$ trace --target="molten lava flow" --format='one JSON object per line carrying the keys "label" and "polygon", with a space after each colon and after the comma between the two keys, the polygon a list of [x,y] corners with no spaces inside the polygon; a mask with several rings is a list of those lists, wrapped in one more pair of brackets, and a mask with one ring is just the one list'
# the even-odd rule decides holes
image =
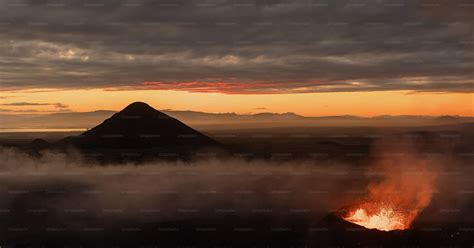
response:
{"label": "molten lava flow", "polygon": [[408,229],[419,213],[428,206],[430,202],[435,189],[434,184],[437,173],[433,165],[426,160],[414,157],[406,157],[402,160],[394,160],[383,163],[377,167],[383,172],[383,176],[375,179],[368,186],[366,197],[350,208],[345,210],[341,217],[347,221],[371,229],[376,229],[386,231]]}
{"label": "molten lava flow", "polygon": [[376,229],[385,231],[398,230],[403,230],[408,228],[407,223],[408,218],[402,213],[398,212],[391,208],[387,207],[381,207],[376,211],[372,213],[368,213],[365,209],[359,208],[352,212],[346,217],[344,219],[355,224],[363,226],[370,229]]}

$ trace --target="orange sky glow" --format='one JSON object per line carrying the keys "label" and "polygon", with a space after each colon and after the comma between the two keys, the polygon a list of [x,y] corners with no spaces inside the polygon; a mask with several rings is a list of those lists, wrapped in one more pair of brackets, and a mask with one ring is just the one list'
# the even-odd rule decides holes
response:
{"label": "orange sky glow", "polygon": [[[455,115],[474,116],[473,93],[415,93],[408,91],[349,92],[313,93],[289,94],[250,94],[192,93],[183,91],[163,90],[131,90],[113,91],[101,89],[82,90],[55,90],[51,91],[42,89],[40,90],[28,90],[2,93],[1,104],[16,102],[59,103],[67,105],[69,110],[81,112],[99,110],[120,110],[128,104],[135,101],[144,101],[158,109],[189,110],[207,112],[232,112],[243,114],[266,112],[292,112],[306,116],[351,115],[367,116],[388,115]],[[3,106],[4,114],[17,114],[19,110],[35,110],[39,113],[47,113],[58,111],[54,106]]]}

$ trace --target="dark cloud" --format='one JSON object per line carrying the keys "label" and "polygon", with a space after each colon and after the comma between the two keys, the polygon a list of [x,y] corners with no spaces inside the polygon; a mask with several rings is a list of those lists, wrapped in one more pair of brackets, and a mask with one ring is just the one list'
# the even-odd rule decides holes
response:
{"label": "dark cloud", "polygon": [[6,103],[0,104],[2,106],[53,106],[56,108],[65,109],[63,108],[68,108],[68,105],[67,105],[60,103],[44,103],[26,102],[15,102],[11,103]]}
{"label": "dark cloud", "polygon": [[67,0],[58,2],[44,1],[17,1],[7,0],[0,2],[0,84],[2,89],[61,88],[106,88],[110,90],[141,89],[182,90],[196,92],[217,92],[246,94],[269,93],[404,90],[435,92],[473,92],[472,67],[473,63],[472,16],[468,14],[473,6],[465,1],[433,1],[425,0],[404,2],[388,0],[351,1],[347,0],[281,1],[274,0],[260,1],[201,0],[195,1],[172,1],[138,0],[121,2],[113,1],[89,1]]}
{"label": "dark cloud", "polygon": [[56,113],[71,112],[71,110],[69,109],[51,110],[46,110],[28,109],[20,109],[22,110],[14,109],[0,109],[0,113]]}

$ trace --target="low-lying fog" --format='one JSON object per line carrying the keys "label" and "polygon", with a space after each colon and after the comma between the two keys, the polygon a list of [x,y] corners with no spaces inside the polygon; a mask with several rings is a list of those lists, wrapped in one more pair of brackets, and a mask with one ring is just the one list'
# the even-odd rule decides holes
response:
{"label": "low-lying fog", "polygon": [[273,161],[247,161],[235,159],[213,160],[203,160],[189,163],[175,162],[158,162],[141,165],[116,165],[102,166],[83,162],[79,155],[68,155],[45,152],[41,158],[29,156],[16,150],[3,148],[0,152],[0,233],[16,230],[30,230],[36,228],[63,228],[80,229],[94,227],[101,228],[118,223],[124,228],[133,228],[134,225],[186,219],[200,219],[224,217],[229,215],[242,216],[270,215],[285,218],[302,217],[317,225],[318,220],[332,211],[370,197],[370,190],[386,184],[390,192],[419,207],[418,202],[422,201],[425,208],[414,223],[429,223],[429,227],[446,224],[473,223],[474,185],[472,168],[450,159],[413,154],[397,155],[375,161],[366,167],[357,167],[347,164],[312,161],[277,162]]}

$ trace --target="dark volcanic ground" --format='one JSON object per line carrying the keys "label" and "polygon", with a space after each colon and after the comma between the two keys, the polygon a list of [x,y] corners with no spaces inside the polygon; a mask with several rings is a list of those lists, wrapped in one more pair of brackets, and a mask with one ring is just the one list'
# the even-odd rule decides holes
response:
{"label": "dark volcanic ground", "polygon": [[31,172],[25,171],[3,171],[0,186],[0,238],[3,247],[210,247],[418,247],[470,247],[474,241],[473,234],[474,229],[472,169],[459,165],[456,170],[443,172],[439,179],[441,186],[428,207],[420,214],[410,230],[386,232],[365,229],[343,221],[330,214],[339,208],[363,197],[367,183],[374,180],[373,176],[367,176],[362,168],[349,169],[344,166],[325,164],[309,164],[294,168],[285,164],[247,164],[228,161],[227,163],[189,167],[172,167],[163,164],[167,169],[156,170],[149,167],[141,167],[76,170],[58,167]]}
{"label": "dark volcanic ground", "polygon": [[[473,133],[470,125],[459,127],[435,127],[414,129],[318,128],[303,130],[242,130],[206,132],[213,138],[235,149],[233,156],[224,160],[201,159],[191,163],[159,163],[137,166],[93,167],[79,158],[52,154],[34,157],[2,148],[0,171],[0,247],[7,247],[259,247],[472,247],[474,243],[474,185],[472,181],[473,169]],[[378,174],[367,174],[371,164],[383,155],[404,163],[397,154],[401,151],[414,152],[420,157],[437,161],[443,165],[437,180],[437,188],[430,204],[418,217],[410,230],[405,231],[383,232],[361,228],[342,221],[330,214],[342,207],[364,197],[368,183],[381,179]],[[2,135],[2,144],[27,144],[36,136]],[[42,138],[53,140],[63,138],[57,134]],[[381,152],[378,144],[384,144]]]}

